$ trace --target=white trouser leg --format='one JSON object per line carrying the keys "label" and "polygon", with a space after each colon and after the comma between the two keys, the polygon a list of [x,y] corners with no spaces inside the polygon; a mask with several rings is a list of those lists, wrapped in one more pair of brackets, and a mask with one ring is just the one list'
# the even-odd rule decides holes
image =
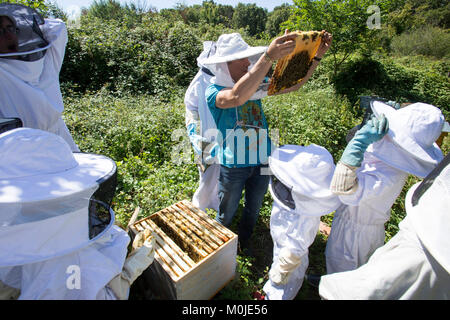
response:
{"label": "white trouser leg", "polygon": [[192,201],[193,205],[203,210],[210,208],[218,211],[219,202],[218,195],[218,179],[220,171],[220,164],[213,164],[207,168],[203,173],[199,167],[199,173],[200,177],[199,182],[199,186],[193,196]]}

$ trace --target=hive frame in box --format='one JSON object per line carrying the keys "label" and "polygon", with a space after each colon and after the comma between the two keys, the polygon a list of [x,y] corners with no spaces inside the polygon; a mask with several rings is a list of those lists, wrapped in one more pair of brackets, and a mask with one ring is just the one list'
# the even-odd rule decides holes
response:
{"label": "hive frame in box", "polygon": [[[157,299],[178,300],[203,300],[210,299],[235,277],[237,246],[237,235],[217,222],[187,200],[183,200],[153,214],[130,225],[130,234],[132,238],[139,232],[146,228],[151,230],[153,235],[156,239],[155,259],[151,266],[141,276],[145,285]],[[163,229],[172,233],[170,237]]]}

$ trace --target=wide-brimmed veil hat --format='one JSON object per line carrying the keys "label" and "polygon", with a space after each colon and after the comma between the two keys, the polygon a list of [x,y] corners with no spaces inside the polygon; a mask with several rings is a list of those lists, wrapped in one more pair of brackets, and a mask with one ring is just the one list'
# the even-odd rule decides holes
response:
{"label": "wide-brimmed veil hat", "polygon": [[22,60],[33,61],[42,58],[46,50],[52,45],[44,36],[42,29],[41,29],[45,22],[44,18],[33,8],[19,4],[5,3],[0,3],[0,16],[7,16],[13,23],[18,31],[17,30],[18,46],[18,52],[12,53],[0,53],[0,57],[12,57],[19,56]]}
{"label": "wide-brimmed veil hat", "polygon": [[448,154],[430,173],[422,182],[418,182],[410,188],[405,197],[405,205],[407,216],[420,240],[423,245],[432,255],[446,271],[450,273],[450,237],[448,236],[450,232],[450,225],[448,217],[450,205],[450,154]]}
{"label": "wide-brimmed veil hat", "polygon": [[234,87],[234,80],[232,79],[228,69],[227,62],[247,58],[252,61],[254,56],[260,55],[268,48],[263,46],[251,47],[245,42],[239,33],[233,33],[229,34],[224,34],[219,37],[215,45],[215,53],[202,61],[203,65],[211,71],[214,75],[210,82],[225,87]]}
{"label": "wide-brimmed veil hat", "polygon": [[239,33],[232,33],[230,34],[224,34],[219,37],[216,43],[216,49],[215,54],[203,60],[203,65],[210,65],[232,61],[250,57],[263,53],[268,47],[263,46],[259,46],[253,47],[248,45],[243,39]]}
{"label": "wide-brimmed veil hat", "polygon": [[289,208],[302,213],[302,214],[314,216],[327,214],[335,210],[341,204],[338,197],[331,192],[329,187],[334,173],[335,165],[331,154],[324,148],[315,144],[311,144],[307,146],[289,145],[285,145],[276,149],[269,158],[269,163],[270,169],[275,179],[272,178],[269,189],[273,198],[277,200]]}
{"label": "wide-brimmed veil hat", "polygon": [[59,136],[42,130],[27,128],[19,128],[0,134],[0,218],[0,250],[2,254],[0,266],[19,265],[41,261],[70,253],[86,246],[102,236],[114,224],[114,213],[110,207],[116,186],[116,165],[110,158],[100,155],[84,153],[73,153],[67,143]]}
{"label": "wide-brimmed veil hat", "polygon": [[209,58],[209,57],[213,56],[216,50],[216,46],[215,42],[211,41],[204,41],[203,44],[203,49],[199,56],[197,58],[197,63],[198,67],[203,68],[204,66],[204,60]]}
{"label": "wide-brimmed veil hat", "polygon": [[367,152],[371,153],[384,162],[394,167],[419,177],[424,178],[443,158],[443,153],[439,147],[435,142],[441,134],[445,121],[444,117],[440,109],[429,104],[423,103],[415,103],[399,109],[395,109],[384,103],[379,101],[371,101],[371,108],[376,116],[384,114],[389,122],[389,130],[387,134],[384,138],[368,147]]}

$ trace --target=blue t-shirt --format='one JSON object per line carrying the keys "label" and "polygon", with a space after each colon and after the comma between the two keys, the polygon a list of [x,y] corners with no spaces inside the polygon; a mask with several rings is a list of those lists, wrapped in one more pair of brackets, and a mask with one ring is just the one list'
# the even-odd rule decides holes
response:
{"label": "blue t-shirt", "polygon": [[205,90],[205,95],[207,104],[216,124],[218,130],[217,139],[219,146],[219,150],[218,157],[220,164],[229,167],[242,167],[257,166],[261,164],[267,164],[271,151],[271,142],[269,137],[268,126],[262,109],[261,100],[249,100],[244,104],[235,108],[222,109],[216,107],[216,97],[220,90],[226,88],[218,85],[212,84]]}

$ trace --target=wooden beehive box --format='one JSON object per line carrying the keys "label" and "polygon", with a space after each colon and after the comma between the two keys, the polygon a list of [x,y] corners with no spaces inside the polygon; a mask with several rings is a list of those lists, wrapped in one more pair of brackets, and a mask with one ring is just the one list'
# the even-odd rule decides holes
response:
{"label": "wooden beehive box", "polygon": [[132,238],[139,232],[147,228],[151,230],[156,239],[156,246],[155,259],[148,269],[142,274],[143,280],[148,288],[157,299],[194,300],[203,300],[210,299],[230,281],[234,278],[236,267],[237,235],[211,218],[204,212],[194,206],[188,200],[184,200],[168,207],[130,225],[130,231]]}

